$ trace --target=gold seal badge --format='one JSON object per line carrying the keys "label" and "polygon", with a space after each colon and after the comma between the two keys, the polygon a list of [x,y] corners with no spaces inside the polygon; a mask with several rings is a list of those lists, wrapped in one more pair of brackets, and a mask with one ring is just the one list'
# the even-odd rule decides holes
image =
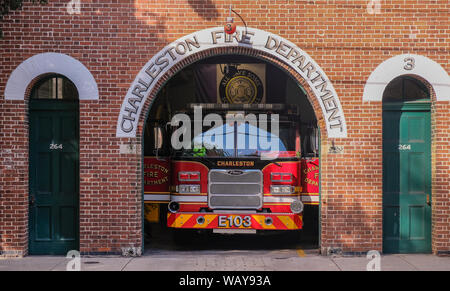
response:
{"label": "gold seal badge", "polygon": [[250,78],[243,76],[236,76],[231,79],[228,83],[225,88],[225,96],[229,103],[234,104],[251,104],[255,102],[256,96],[257,88],[254,82]]}
{"label": "gold seal badge", "polygon": [[220,83],[220,89],[219,87],[220,96],[222,103],[235,104],[250,104],[259,103],[262,101],[263,93],[263,86],[261,81],[257,75],[249,70],[241,69],[231,76],[224,76]]}

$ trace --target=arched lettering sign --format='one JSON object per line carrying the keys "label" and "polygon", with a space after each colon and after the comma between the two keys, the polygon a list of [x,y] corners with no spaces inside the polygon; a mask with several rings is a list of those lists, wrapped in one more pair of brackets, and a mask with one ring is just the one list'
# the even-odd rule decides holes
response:
{"label": "arched lettering sign", "polygon": [[347,129],[344,114],[337,93],[325,73],[309,55],[294,44],[277,35],[257,29],[239,27],[234,35],[229,36],[224,33],[223,26],[199,31],[183,37],[168,45],[154,56],[141,70],[130,87],[123,101],[117,124],[116,137],[135,137],[139,117],[146,99],[150,94],[158,81],[170,68],[190,55],[216,47],[239,46],[255,49],[272,55],[288,64],[306,80],[319,103],[326,123],[327,134],[329,138],[342,138],[347,137]]}

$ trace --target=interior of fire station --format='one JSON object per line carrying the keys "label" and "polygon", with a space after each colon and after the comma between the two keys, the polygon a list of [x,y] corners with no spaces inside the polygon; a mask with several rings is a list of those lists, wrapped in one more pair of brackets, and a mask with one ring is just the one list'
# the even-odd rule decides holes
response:
{"label": "interior of fire station", "polygon": [[[144,208],[143,214],[144,240],[146,249],[164,248],[195,247],[188,242],[196,242],[195,246],[207,249],[235,247],[242,248],[268,247],[273,248],[289,247],[318,248],[319,242],[320,185],[319,164],[319,131],[315,114],[304,89],[290,74],[280,67],[265,60],[245,55],[219,55],[202,59],[189,65],[172,76],[161,88],[148,109],[143,138],[142,176]],[[168,221],[168,214],[184,209],[189,213],[195,204],[203,203],[201,211],[209,214],[216,212],[210,207],[206,192],[202,196],[190,195],[184,200],[178,200],[176,207],[169,203],[177,196],[175,192],[180,192],[174,182],[179,177],[174,171],[174,160],[180,161],[179,151],[173,149],[171,137],[175,129],[171,120],[178,113],[188,114],[194,104],[207,105],[217,108],[238,104],[259,107],[262,113],[270,111],[271,106],[278,105],[290,118],[290,129],[287,143],[293,144],[284,150],[291,150],[295,152],[294,157],[300,166],[296,170],[294,177],[298,184],[292,195],[303,200],[302,223],[301,229],[280,231],[276,230],[258,230],[256,234],[216,234],[210,229],[200,227],[192,229],[179,229],[171,227]],[[193,155],[207,160],[209,156],[200,150]],[[204,115],[211,113],[221,113],[217,110],[203,111]],[[237,159],[224,155],[220,161]],[[263,206],[257,213],[266,211]],[[195,139],[193,132],[191,138]]]}

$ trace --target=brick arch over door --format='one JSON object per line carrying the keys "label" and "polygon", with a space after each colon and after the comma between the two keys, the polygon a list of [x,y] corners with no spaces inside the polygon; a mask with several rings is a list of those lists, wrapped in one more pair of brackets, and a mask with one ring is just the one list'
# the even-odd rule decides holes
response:
{"label": "brick arch over door", "polygon": [[272,63],[283,69],[295,79],[307,92],[308,98],[313,107],[323,135],[329,138],[347,138],[347,126],[339,98],[333,86],[325,73],[311,57],[294,44],[277,35],[249,27],[245,33],[245,28],[239,27],[235,36],[227,38],[223,31],[223,27],[217,27],[196,32],[175,41],[158,52],[141,70],[130,87],[123,101],[117,123],[116,136],[135,138],[141,135],[148,109],[159,90],[174,74],[189,65],[197,61],[211,56],[227,54],[247,55],[262,59]]}
{"label": "brick arch over door", "polygon": [[63,75],[73,82],[77,89],[79,96],[79,100],[98,100],[99,96],[97,83],[90,72],[81,62],[70,56],[64,54],[48,52],[35,55],[22,62],[11,74],[7,82],[5,90],[5,100],[25,100],[28,86],[39,77],[51,73]]}
{"label": "brick arch over door", "polygon": [[421,55],[409,54],[402,54],[390,58],[378,65],[376,69],[372,72],[367,81],[364,88],[363,101],[382,101],[383,93],[386,87],[391,81],[397,77],[405,75],[414,75],[424,79],[433,89],[436,95],[436,101],[450,101],[450,77],[443,67],[441,65],[429,58]]}

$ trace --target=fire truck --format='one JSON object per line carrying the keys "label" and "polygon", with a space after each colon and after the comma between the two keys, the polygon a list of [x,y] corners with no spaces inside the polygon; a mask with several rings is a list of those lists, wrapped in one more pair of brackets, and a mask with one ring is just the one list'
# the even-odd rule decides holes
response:
{"label": "fire truck", "polygon": [[[164,124],[157,120],[151,120],[147,123],[145,140],[147,149],[144,160],[144,193],[146,221],[151,222],[162,222],[175,230],[206,230],[216,233],[255,233],[267,230],[302,230],[304,205],[319,205],[319,161],[317,155],[317,132],[301,134],[301,123],[297,105],[275,104],[203,104],[188,104],[185,110],[177,113],[184,117],[184,122]],[[173,148],[174,136],[183,132],[183,147]],[[315,149],[313,154],[302,153],[308,145]],[[195,110],[201,110],[202,119],[198,120]],[[208,117],[214,117],[215,123],[208,121]],[[267,143],[273,146],[268,148]]]}

